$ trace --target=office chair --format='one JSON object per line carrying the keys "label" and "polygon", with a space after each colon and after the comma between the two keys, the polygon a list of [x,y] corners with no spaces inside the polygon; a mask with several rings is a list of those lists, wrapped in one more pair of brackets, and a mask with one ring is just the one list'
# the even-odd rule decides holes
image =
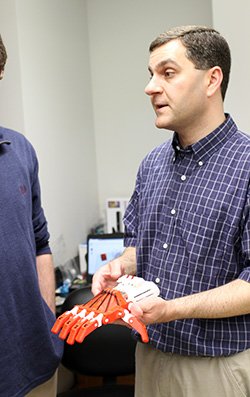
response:
{"label": "office chair", "polygon": [[[62,363],[66,368],[81,375],[103,377],[103,385],[73,390],[58,394],[58,397],[96,397],[100,396],[105,397],[130,397],[134,396],[134,386],[117,384],[116,380],[117,376],[130,375],[135,374],[135,348],[136,342],[131,336],[130,330],[126,326],[109,324],[98,328],[86,337],[82,343],[75,342],[72,346],[65,342],[65,348]],[[62,313],[78,304],[84,304],[93,298],[90,287],[88,286],[79,289],[69,294],[62,307]]]}

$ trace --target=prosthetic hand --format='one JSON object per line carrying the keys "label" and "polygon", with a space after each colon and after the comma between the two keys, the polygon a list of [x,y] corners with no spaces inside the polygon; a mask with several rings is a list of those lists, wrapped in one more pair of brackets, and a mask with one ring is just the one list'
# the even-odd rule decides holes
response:
{"label": "prosthetic hand", "polygon": [[121,277],[117,280],[118,284],[114,289],[109,288],[102,291],[98,294],[86,304],[74,306],[72,310],[66,312],[59,316],[51,331],[56,334],[61,330],[59,337],[62,339],[67,339],[67,344],[74,344],[75,341],[79,343],[83,342],[86,336],[96,329],[96,328],[114,321],[120,319],[127,323],[140,334],[143,342],[148,342],[148,337],[145,325],[139,321],[136,317],[131,314],[130,310],[132,303],[150,296],[158,296],[160,291],[154,282],[150,282],[135,276],[126,275]]}

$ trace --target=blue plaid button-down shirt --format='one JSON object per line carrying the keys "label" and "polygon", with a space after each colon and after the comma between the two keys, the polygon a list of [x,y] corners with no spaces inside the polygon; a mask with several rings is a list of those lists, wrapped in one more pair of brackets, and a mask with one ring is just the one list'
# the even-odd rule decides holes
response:
{"label": "blue plaid button-down shirt", "polygon": [[[226,121],[218,128],[206,137],[184,150],[179,143],[177,133],[172,140],[162,144],[147,155],[139,169],[134,192],[124,217],[125,229],[125,246],[136,246],[137,258],[137,274],[145,279],[157,282],[163,299],[172,299],[214,288],[238,278],[250,282],[250,221],[249,217],[250,149],[250,137],[238,130],[232,118],[228,115]],[[154,346],[164,351],[186,355],[197,355],[212,356],[233,354],[250,348],[250,315],[219,319],[187,319],[147,326],[150,341]]]}

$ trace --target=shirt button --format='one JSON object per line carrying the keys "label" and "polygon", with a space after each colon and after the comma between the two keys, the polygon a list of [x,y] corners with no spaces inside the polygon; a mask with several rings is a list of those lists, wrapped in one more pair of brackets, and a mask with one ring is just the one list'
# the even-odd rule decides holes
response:
{"label": "shirt button", "polygon": [[179,152],[180,148],[179,145],[178,147],[177,145],[176,148]]}
{"label": "shirt button", "polygon": [[173,215],[176,213],[175,209],[172,209],[171,212],[172,216]]}
{"label": "shirt button", "polygon": [[163,246],[164,249],[167,249],[168,248],[168,244],[166,243],[164,243]]}
{"label": "shirt button", "polygon": [[202,160],[201,162],[200,160],[198,163],[199,166],[202,166],[203,164]]}
{"label": "shirt button", "polygon": [[156,283],[158,284],[160,282],[160,278],[157,277],[155,280]]}
{"label": "shirt button", "polygon": [[186,180],[186,176],[184,175],[182,175],[181,178],[182,181],[185,181]]}

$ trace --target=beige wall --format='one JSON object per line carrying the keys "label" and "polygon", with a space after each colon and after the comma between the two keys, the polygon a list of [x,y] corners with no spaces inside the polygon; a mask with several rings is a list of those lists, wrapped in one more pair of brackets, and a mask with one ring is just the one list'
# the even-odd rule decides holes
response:
{"label": "beige wall", "polygon": [[92,78],[93,108],[96,142],[99,202],[102,213],[104,213],[105,200],[110,196],[126,197],[131,195],[134,186],[135,178],[139,164],[146,153],[158,144],[170,138],[173,134],[167,131],[157,130],[154,126],[155,117],[149,101],[143,90],[149,79],[148,67],[148,47],[150,42],[165,29],[178,25],[187,24],[203,24],[212,25],[212,9],[210,0],[178,0],[174,1],[166,0],[87,0],[88,12],[90,55]]}
{"label": "beige wall", "polygon": [[250,102],[249,98],[250,88],[249,66],[250,62],[250,51],[249,47],[250,39],[249,21],[250,13],[250,0],[240,0],[236,1],[230,0],[213,0],[212,3],[214,27],[222,33],[226,38],[230,46],[232,55],[232,67],[229,87],[225,102],[225,111],[231,113],[239,128],[250,135],[250,124],[249,120]]}

